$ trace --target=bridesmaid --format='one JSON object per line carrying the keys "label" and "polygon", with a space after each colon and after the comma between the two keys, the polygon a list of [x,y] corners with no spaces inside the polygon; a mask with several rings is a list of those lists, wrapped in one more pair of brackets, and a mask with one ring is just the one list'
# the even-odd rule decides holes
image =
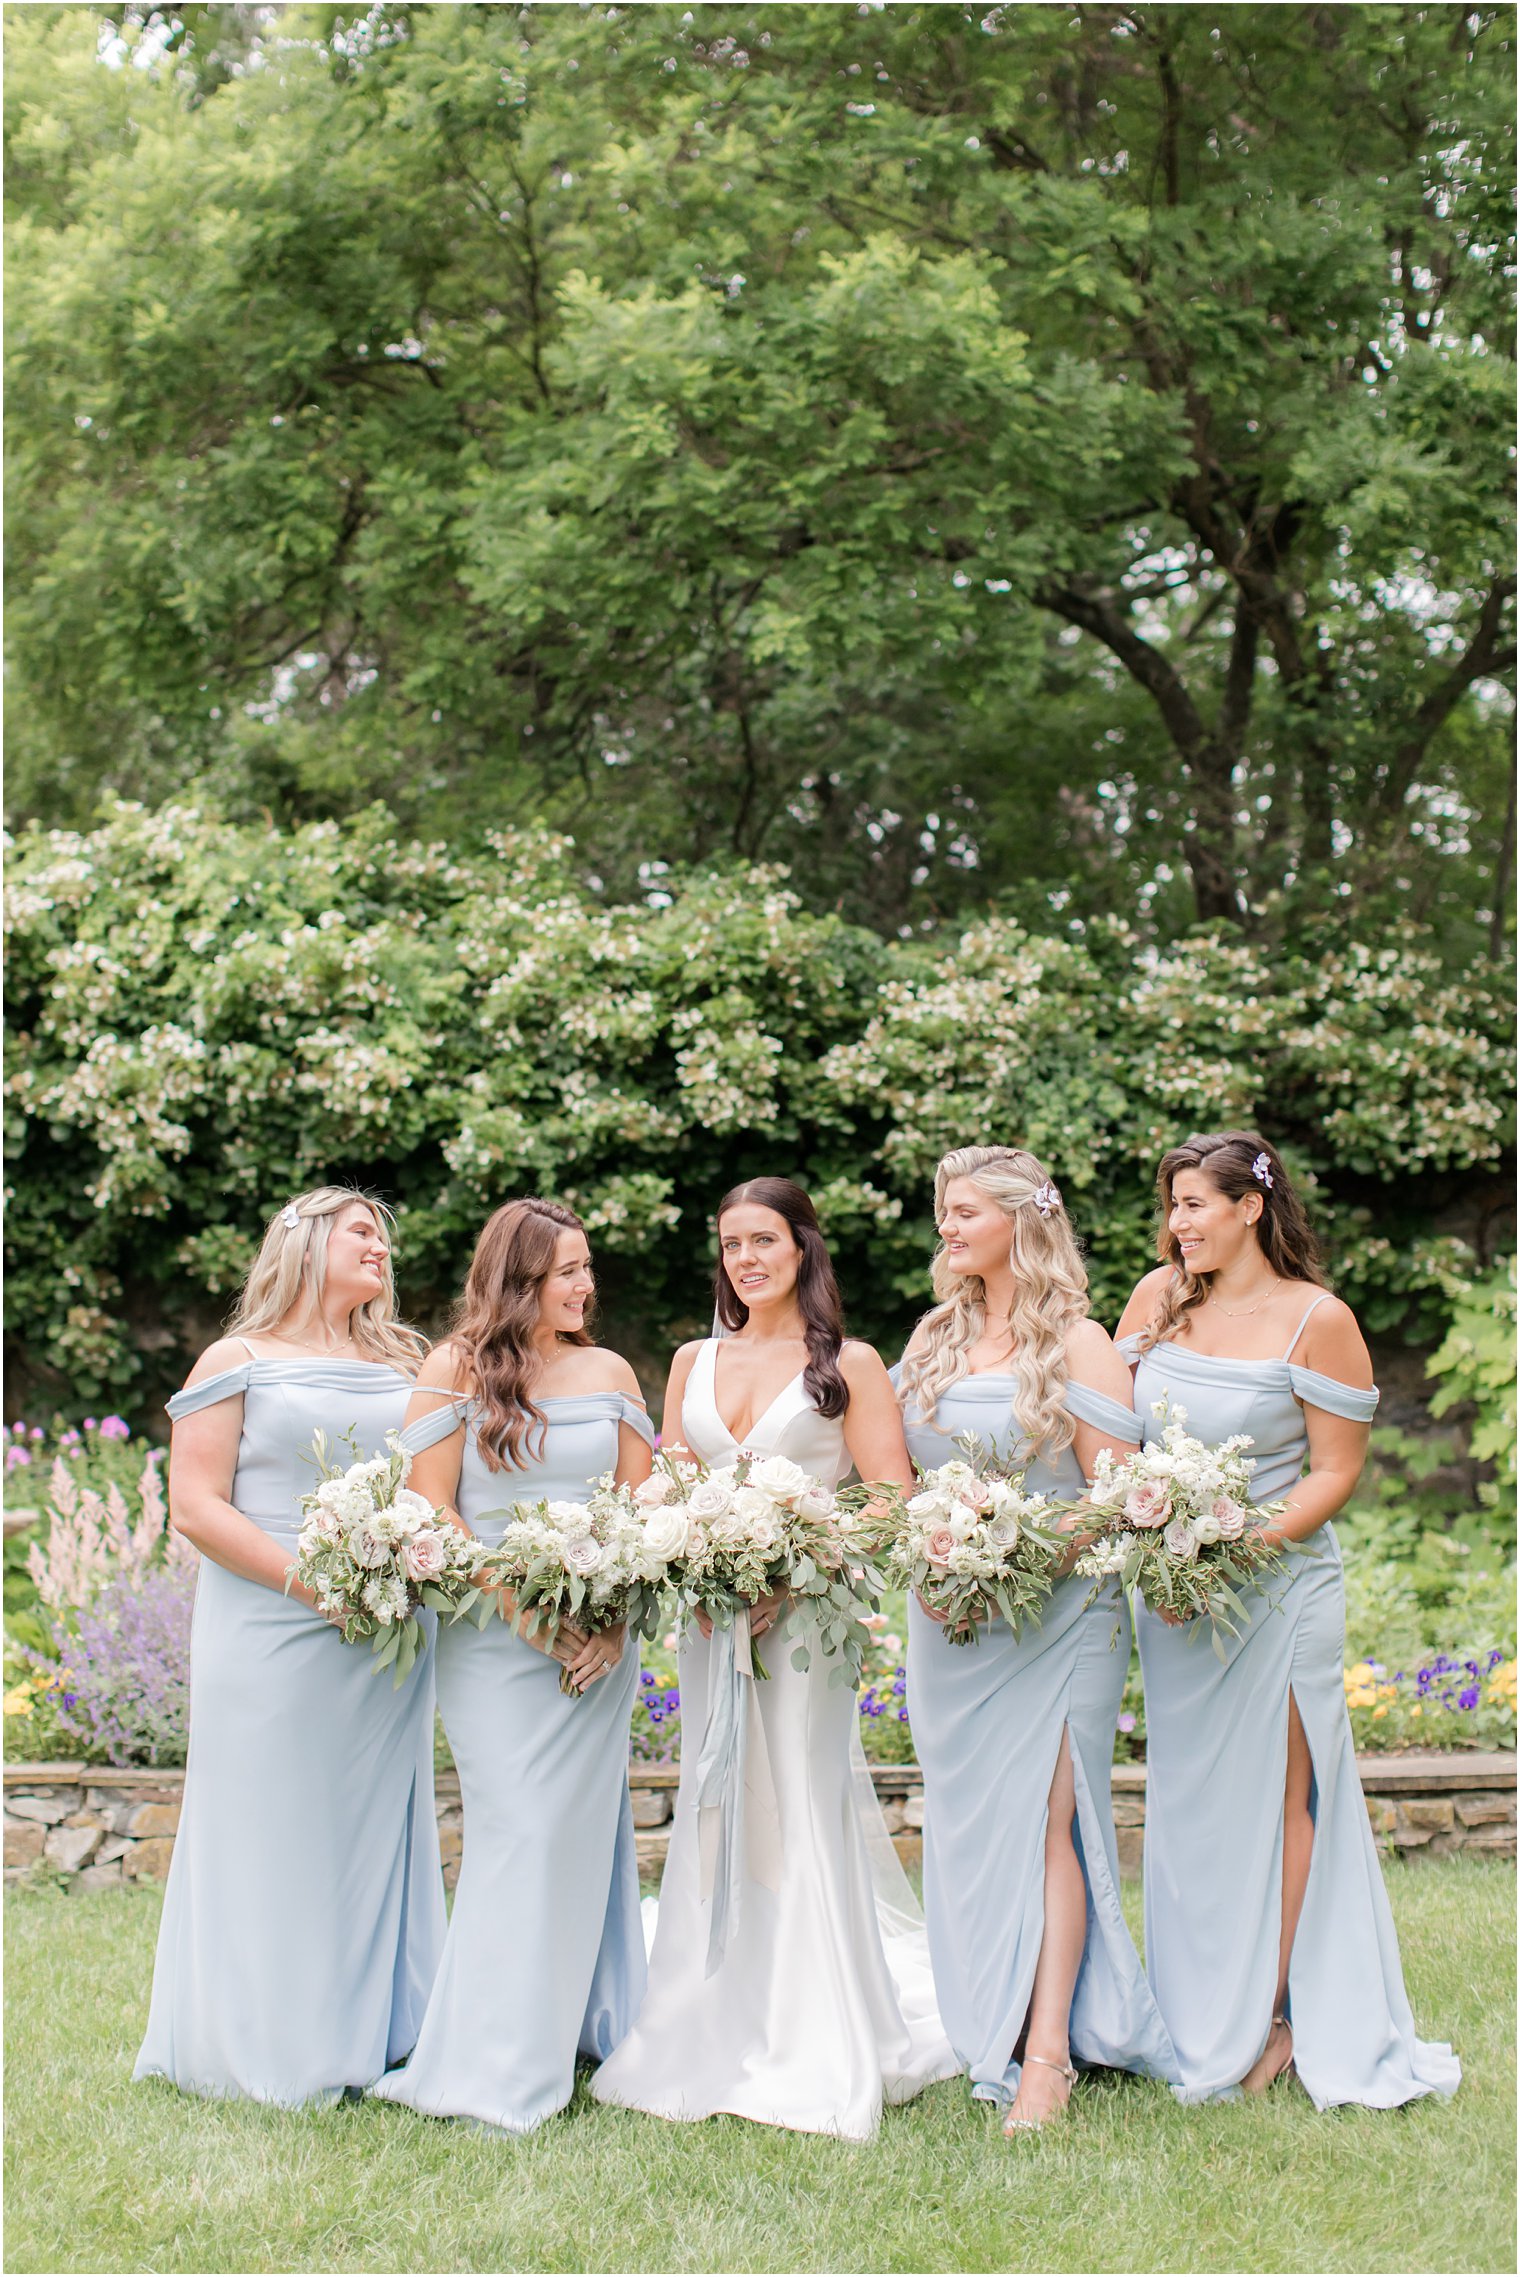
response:
{"label": "bridesmaid", "polygon": [[1253,1493],[1261,1503],[1287,1498],[1275,1532],[1286,1544],[1313,1541],[1317,1556],[1294,1560],[1293,1578],[1252,1598],[1252,1620],[1219,1661],[1206,1638],[1140,1610],[1138,1626],[1146,1693],[1148,1781],[1145,1875],[1147,1966],[1179,2057],[1184,2102],[1259,2091],[1294,2068],[1317,2108],[1352,2102],[1383,2108],[1457,2088],[1461,2068],[1449,2047],[1416,2038],[1390,1912],[1360,1787],[1343,1690],[1344,1586],[1331,1520],[1357,1485],[1378,1396],[1356,1318],[1325,1286],[1312,1231],[1276,1150],[1254,1132],[1192,1136],[1162,1157],[1158,1180],[1161,1266],[1138,1284],[1120,1324],[1120,1345],[1136,1360],[1135,1399],[1149,1440],[1161,1432],[1156,1404],[1168,1398],[1206,1442],[1248,1432],[1254,1443]]}
{"label": "bridesmaid", "polygon": [[434,1656],[426,1652],[400,1689],[375,1676],[368,1646],[345,1644],[300,1584],[284,1587],[300,1523],[298,1497],[315,1483],[310,1444],[318,1427],[332,1436],[350,1425],[365,1456],[383,1452],[386,1432],[400,1428],[425,1343],[396,1320],[386,1210],[349,1188],[325,1187],[302,1194],[272,1219],[236,1309],[232,1334],[209,1346],[171,1402],[170,1521],[202,1554],[192,1626],[189,1751],[182,1816],[168,1877],[147,2031],[133,2077],[164,2076],[186,2091],[293,2105],[364,2088],[413,2046],[436,1968],[446,1926],[433,1797]]}
{"label": "bridesmaid", "polygon": [[[428,2114],[463,2117],[509,2133],[528,2131],[570,2101],[577,2052],[603,2059],[626,2033],[645,1986],[645,1957],[627,1769],[629,1723],[639,1667],[637,1646],[616,1629],[588,1637],[566,1624],[552,1645],[518,1632],[509,1592],[500,1592],[503,1617],[482,1631],[465,1619],[441,1635],[437,1699],[461,1780],[465,1820],[462,1867],[438,1978],[411,2062],[375,2092]],[[417,1452],[410,1482],[489,1546],[500,1542],[517,1500],[582,1500],[605,1471],[632,1486],[649,1477],[653,1434],[629,1363],[593,1343],[587,1324],[595,1286],[581,1221],[557,1203],[524,1198],[502,1205],[483,1228],[467,1277],[454,1334],[427,1359],[410,1413],[405,1442]],[[568,1668],[579,1697],[560,1690],[560,1667]]]}
{"label": "bridesmaid", "polygon": [[[951,1646],[918,1600],[909,1605],[908,1705],[926,1789],[925,1904],[940,2009],[977,2098],[1008,2104],[1004,2133],[1038,2128],[1061,2115],[1077,2078],[1073,2061],[1175,2079],[1175,2056],[1121,1913],[1110,1791],[1111,1754],[1131,1648],[1128,1607],[1113,1585],[1089,1608],[1090,1581],[1069,1571],[1047,1603],[1041,1624],[1018,1639],[997,1619],[973,1647]],[[955,1458],[968,1432],[999,1458],[1025,1465],[1025,1488],[1071,1499],[1081,1494],[1101,1448],[1122,1455],[1140,1439],[1125,1364],[1088,1310],[1086,1277],[1061,1199],[1044,1166],[1024,1149],[974,1146],[951,1152],[939,1163],[934,1190],[941,1246],[932,1273],[938,1304],[918,1326],[896,1375],[912,1457],[925,1470]]]}

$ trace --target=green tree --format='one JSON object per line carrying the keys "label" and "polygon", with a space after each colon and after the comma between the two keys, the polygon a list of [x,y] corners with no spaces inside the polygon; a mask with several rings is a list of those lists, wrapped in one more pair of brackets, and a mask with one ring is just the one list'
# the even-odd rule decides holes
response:
{"label": "green tree", "polygon": [[1509,442],[1513,36],[1507,11],[1418,7],[755,7],[699,7],[202,10],[108,19],[86,10],[15,11],[9,27],[13,702],[16,811],[79,821],[104,786],[151,798],[202,776],[227,800],[296,819],[385,797],[425,828],[534,817],[575,830],[589,866],[623,892],[713,855],[791,859],[810,899],[893,930],[1000,895],[1041,924],[1067,902],[1176,930],[1201,917],[1275,931],[1351,895],[1380,920],[1437,920],[1454,959],[1501,946],[1514,834],[1504,751],[1513,656]]}

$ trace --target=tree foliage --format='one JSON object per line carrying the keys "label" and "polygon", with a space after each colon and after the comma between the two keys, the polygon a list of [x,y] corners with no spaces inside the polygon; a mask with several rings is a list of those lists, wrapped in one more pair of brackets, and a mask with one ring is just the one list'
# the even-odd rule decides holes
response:
{"label": "tree foliage", "polygon": [[[896,942],[805,908],[774,869],[688,877],[659,909],[587,895],[572,846],[543,832],[499,833],[475,860],[403,836],[383,809],[286,833],[185,810],[122,806],[92,834],[27,831],[11,859],[8,1117],[11,1172],[9,1315],[22,1395],[150,1412],[230,1302],[268,1217],[296,1190],[337,1175],[374,1183],[399,1206],[399,1278],[414,1314],[436,1322],[488,1211],[512,1193],[546,1191],[583,1211],[602,1273],[610,1333],[658,1370],[672,1340],[707,1328],[712,1205],[738,1178],[778,1170],[806,1181],[834,1244],[854,1327],[894,1347],[928,1299],[933,1164],[947,1147],[990,1139],[1030,1144],[1050,1163],[1089,1249],[1097,1313],[1111,1323],[1151,1253],[1155,1157],[1184,1132],[1247,1120],[1269,1131],[1306,1189],[1336,1280],[1371,1328],[1426,1336],[1446,1323],[1473,1264],[1471,1202],[1486,1184],[1506,1203],[1508,1005],[1494,992],[1445,978],[1427,941],[1368,948],[1325,929],[1309,951],[1245,945],[1228,929],[1161,950],[1111,917],[1043,937],[999,916],[932,943]],[[1439,1211],[1460,1200],[1470,1240],[1434,1230]]]}
{"label": "tree foliage", "polygon": [[104,787],[154,802],[201,778],[233,813],[298,821],[384,799],[422,836],[534,821],[576,832],[585,868],[622,894],[716,855],[791,861],[809,902],[892,932],[986,901],[1045,930],[1066,906],[1171,934],[1200,917],[1274,936],[1349,897],[1366,923],[1431,921],[1453,961],[1499,944],[1514,854],[1509,770],[1512,18],[1499,8],[779,6],[184,8],[172,15],[16,9],[7,30],[14,783],[17,813],[82,825]]}

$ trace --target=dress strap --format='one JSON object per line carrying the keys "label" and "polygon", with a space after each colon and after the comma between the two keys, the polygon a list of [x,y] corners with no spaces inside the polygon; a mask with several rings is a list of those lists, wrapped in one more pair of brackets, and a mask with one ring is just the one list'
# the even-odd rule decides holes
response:
{"label": "dress strap", "polygon": [[1316,1407],[1349,1420],[1370,1424],[1375,1417],[1380,1395],[1377,1387],[1354,1387],[1310,1369],[1289,1363],[1291,1390],[1302,1405]]}
{"label": "dress strap", "polygon": [[1324,1289],[1312,1301],[1300,1320],[1282,1356],[1286,1362],[1298,1344],[1305,1328],[1314,1311],[1331,1296],[1332,1292]]}
{"label": "dress strap", "polygon": [[230,1369],[220,1371],[196,1384],[183,1387],[166,1402],[166,1411],[173,1421],[208,1407],[243,1395],[251,1380],[252,1368],[250,1363],[242,1363]]}
{"label": "dress strap", "polygon": [[653,1423],[642,1401],[623,1393],[614,1394],[619,1404],[619,1421],[628,1425],[653,1448],[655,1434]]}
{"label": "dress strap", "polygon": [[1138,1330],[1129,1332],[1115,1338],[1116,1347],[1123,1357],[1133,1365],[1141,1356],[1140,1349],[1143,1332]]}
{"label": "dress strap", "polygon": [[449,1437],[466,1421],[471,1399],[468,1394],[450,1395],[441,1393],[441,1387],[424,1386],[419,1388],[424,1391],[438,1391],[446,1403],[439,1408],[406,1424],[398,1435],[401,1446],[408,1455],[420,1453]]}
{"label": "dress strap", "polygon": [[1127,1445],[1140,1445],[1143,1434],[1143,1423],[1133,1408],[1094,1388],[1068,1379],[1063,1402],[1067,1412],[1073,1419],[1103,1431],[1106,1435]]}

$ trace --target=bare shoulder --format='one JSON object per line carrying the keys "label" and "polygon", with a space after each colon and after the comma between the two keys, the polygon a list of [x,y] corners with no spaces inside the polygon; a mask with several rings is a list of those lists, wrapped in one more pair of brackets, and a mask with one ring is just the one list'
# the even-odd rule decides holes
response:
{"label": "bare shoulder", "polygon": [[248,1363],[251,1355],[242,1339],[235,1336],[226,1336],[215,1340],[199,1355],[186,1379],[187,1386],[193,1386]]}
{"label": "bare shoulder", "polygon": [[1116,1334],[1136,1333],[1147,1326],[1159,1308],[1163,1296],[1176,1277],[1171,1264],[1162,1264],[1151,1270],[1136,1284],[1119,1323]]}
{"label": "bare shoulder", "polygon": [[1131,1382],[1129,1366],[1102,1325],[1089,1318],[1073,1324],[1066,1337],[1066,1361],[1069,1381],[1108,1396],[1126,1407],[1132,1403]]}
{"label": "bare shoulder", "polygon": [[1332,1295],[1317,1304],[1292,1354],[1293,1362],[1362,1390],[1371,1388],[1374,1380],[1371,1358],[1356,1316],[1344,1301]]}
{"label": "bare shoulder", "polygon": [[881,1381],[888,1374],[881,1356],[873,1346],[861,1339],[847,1338],[841,1346],[839,1358],[840,1371],[851,1390],[862,1390]]}
{"label": "bare shoulder", "polygon": [[451,1394],[469,1390],[470,1374],[464,1351],[451,1337],[433,1347],[424,1358],[414,1380],[414,1390]]}
{"label": "bare shoulder", "polygon": [[1066,1335],[1066,1350],[1069,1361],[1087,1357],[1099,1357],[1114,1350],[1112,1337],[1102,1324],[1089,1316],[1072,1324]]}
{"label": "bare shoulder", "polygon": [[555,1395],[590,1395],[613,1392],[625,1394],[641,1401],[643,1396],[631,1364],[617,1352],[603,1346],[565,1346],[555,1357],[551,1381]]}

